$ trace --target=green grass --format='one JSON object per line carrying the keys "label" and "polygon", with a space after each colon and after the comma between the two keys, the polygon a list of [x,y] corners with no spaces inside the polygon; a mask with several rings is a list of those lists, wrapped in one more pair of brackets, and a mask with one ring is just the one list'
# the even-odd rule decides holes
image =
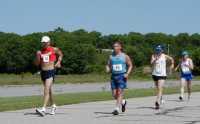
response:
{"label": "green grass", "polygon": [[[103,74],[84,74],[82,75],[56,75],[56,82],[54,83],[60,83],[58,84],[65,83],[88,83],[101,82],[105,82],[109,80],[109,75]],[[23,75],[7,74],[1,74],[0,77],[0,85],[22,85],[37,84],[41,84],[41,80],[40,75],[36,75],[28,74]]]}
{"label": "green grass", "polygon": [[[78,74],[60,75],[56,75],[56,78],[55,83],[63,84],[64,83],[93,83],[98,82],[96,83],[104,82],[108,82],[110,79],[110,74],[104,73],[103,72],[99,74],[97,73],[83,74],[79,75]],[[36,74],[32,75],[31,73],[25,73],[23,74],[17,74],[19,75],[13,74],[0,74],[0,85],[24,85],[37,84],[41,84],[40,74]],[[151,79],[151,75],[147,75],[141,74],[142,68],[138,68],[137,71],[136,71],[129,76],[129,80],[147,80]]]}
{"label": "green grass", "polygon": [[[57,105],[64,105],[82,103],[88,102],[101,101],[112,100],[111,93],[109,92],[89,92],[87,93],[76,93],[60,94],[55,96],[55,98]],[[40,96],[29,96],[25,97],[12,97],[0,98],[0,111],[16,110],[30,108],[34,108],[40,106],[41,106],[42,101],[42,97]],[[153,96],[154,94],[154,89],[128,89],[130,90],[126,90],[125,94],[126,98],[133,98],[140,97]],[[171,94],[176,93],[179,91],[178,87],[173,87],[175,88],[167,88],[163,91],[165,91],[165,94]],[[200,85],[194,85],[192,91],[195,92],[200,91]]]}
{"label": "green grass", "polygon": [[[108,82],[110,79],[110,75],[108,74],[103,73],[101,74],[91,74],[73,75],[57,75],[56,78],[55,83],[59,84],[68,83],[93,83],[98,82],[96,83],[103,82]],[[0,74],[0,85],[24,85],[37,84],[41,84],[41,82],[40,75],[36,75],[28,74],[23,75],[7,74]],[[147,80],[150,78],[146,76],[131,75],[133,76],[130,76],[130,80]]]}
{"label": "green grass", "polygon": [[[92,83],[109,82],[110,80],[110,75],[108,74],[103,73],[101,74],[93,74],[93,73],[91,74],[73,75],[57,75],[56,78],[55,82],[56,84],[73,83]],[[40,75],[24,74],[24,75],[6,74],[0,74],[0,85],[26,85],[37,84],[41,84],[41,82]],[[150,74],[147,75],[139,73],[133,73],[133,74],[129,76],[129,81],[139,80],[140,81],[145,81],[152,80]],[[178,79],[178,76],[169,76],[169,79]],[[200,77],[195,77],[196,80],[199,80],[200,78]]]}

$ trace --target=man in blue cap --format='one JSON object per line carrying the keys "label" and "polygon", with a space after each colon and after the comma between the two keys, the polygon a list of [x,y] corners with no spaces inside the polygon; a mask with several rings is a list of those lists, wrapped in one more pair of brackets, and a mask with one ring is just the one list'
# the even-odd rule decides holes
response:
{"label": "man in blue cap", "polygon": [[167,64],[166,64],[168,59],[169,60],[171,61],[171,65],[170,68],[173,69],[174,67],[174,59],[168,55],[165,54],[164,51],[163,47],[160,45],[159,45],[155,47],[154,53],[151,58],[151,62],[150,62],[153,68],[152,75],[152,77],[155,83],[156,88],[156,92],[157,96],[155,104],[155,109],[159,109],[162,102],[163,86],[167,77],[166,68]]}

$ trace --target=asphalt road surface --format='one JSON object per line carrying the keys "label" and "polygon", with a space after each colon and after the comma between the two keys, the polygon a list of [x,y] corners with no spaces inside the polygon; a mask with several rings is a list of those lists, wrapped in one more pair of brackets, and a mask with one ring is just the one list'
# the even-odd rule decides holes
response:
{"label": "asphalt road surface", "polygon": [[[110,85],[107,81],[107,83],[92,83],[74,84],[54,84],[54,88],[53,86],[54,92],[55,94],[68,93],[86,92],[103,91],[110,91]],[[27,96],[38,95],[42,95],[43,93],[43,86],[41,85],[10,85],[8,86],[0,86],[0,97],[4,97],[19,96]],[[128,88],[131,89],[152,88],[154,85],[153,81],[129,81],[128,84]],[[165,87],[168,87],[179,86],[179,81],[175,81],[167,80],[165,84]],[[200,84],[200,81],[193,81],[192,84]]]}
{"label": "asphalt road surface", "polygon": [[190,101],[184,100],[186,101],[181,102],[176,98],[178,98],[178,94],[172,95],[167,95],[163,98],[165,98],[165,103],[160,110],[156,110],[153,108],[154,104],[155,97],[137,98],[132,99],[128,99],[128,109],[126,113],[121,113],[117,116],[113,116],[111,113],[115,104],[114,105],[114,101],[110,101],[96,102],[86,103],[71,105],[67,105],[58,107],[56,115],[48,115],[41,117],[34,113],[34,109],[29,109],[17,111],[4,112],[0,112],[0,122],[3,124],[200,124],[200,93],[193,93]]}

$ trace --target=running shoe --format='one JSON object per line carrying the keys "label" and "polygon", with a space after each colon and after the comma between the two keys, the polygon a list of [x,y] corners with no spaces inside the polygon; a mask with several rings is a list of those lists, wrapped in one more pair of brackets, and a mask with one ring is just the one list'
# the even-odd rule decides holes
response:
{"label": "running shoe", "polygon": [[190,101],[191,97],[192,96],[188,95],[188,101]]}
{"label": "running shoe", "polygon": [[165,100],[162,99],[160,103],[161,104],[165,104]]}
{"label": "running shoe", "polygon": [[119,115],[119,108],[117,108],[111,113],[114,115]]}
{"label": "running shoe", "polygon": [[181,95],[179,98],[180,101],[183,101],[183,97]]}
{"label": "running shoe", "polygon": [[55,115],[55,112],[57,107],[54,103],[54,105],[52,105],[50,115]]}
{"label": "running shoe", "polygon": [[45,108],[39,109],[37,107],[36,112],[37,113],[41,116],[42,116],[42,117],[46,115],[46,111]]}
{"label": "running shoe", "polygon": [[126,110],[127,101],[125,99],[123,104],[122,102],[122,112],[125,112]]}
{"label": "running shoe", "polygon": [[161,97],[160,102],[160,104],[164,104],[165,102],[166,101],[162,98],[164,97]]}
{"label": "running shoe", "polygon": [[155,103],[155,108],[156,110],[161,108],[160,107],[160,106],[158,102]]}

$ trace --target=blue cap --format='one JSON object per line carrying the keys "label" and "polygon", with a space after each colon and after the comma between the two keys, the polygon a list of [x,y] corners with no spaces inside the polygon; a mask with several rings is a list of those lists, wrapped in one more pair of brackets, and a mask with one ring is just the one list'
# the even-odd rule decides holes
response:
{"label": "blue cap", "polygon": [[155,49],[155,53],[158,54],[162,52],[163,52],[163,47],[161,45],[157,45]]}
{"label": "blue cap", "polygon": [[182,54],[182,56],[188,55],[190,54],[186,51],[183,51]]}

